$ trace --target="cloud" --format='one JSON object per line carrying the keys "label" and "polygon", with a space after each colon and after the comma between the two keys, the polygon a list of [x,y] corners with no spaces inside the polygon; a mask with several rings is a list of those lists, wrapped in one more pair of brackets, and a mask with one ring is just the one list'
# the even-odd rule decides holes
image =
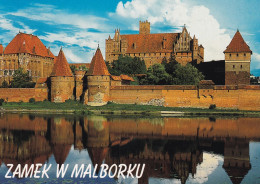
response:
{"label": "cloud", "polygon": [[60,24],[74,26],[81,29],[87,29],[92,28],[100,30],[104,30],[106,27],[104,25],[107,20],[106,18],[94,16],[92,15],[86,15],[71,13],[61,10],[56,7],[52,5],[36,4],[32,5],[34,6],[25,9],[21,9],[16,12],[9,13],[9,14],[17,16],[26,18],[31,20],[40,21],[53,25]]}
{"label": "cloud", "polygon": [[252,64],[251,68],[254,69],[260,69],[260,54],[258,53],[253,53],[252,58]]}
{"label": "cloud", "polygon": [[1,15],[0,13],[0,29],[7,31],[5,33],[0,35],[0,39],[1,39],[3,43],[9,43],[10,41],[19,31],[24,32],[30,34],[34,33],[37,30],[31,29],[27,26],[21,22],[17,22],[20,26],[18,27],[14,26],[13,21],[11,19],[7,19],[3,14]]}
{"label": "cloud", "polygon": [[159,0],[132,0],[125,3],[120,1],[117,6],[115,13],[110,13],[110,17],[115,17],[119,16],[123,20],[130,22],[130,25],[135,21],[137,25],[139,23],[135,19],[143,20],[147,19],[151,22],[151,26],[156,25],[156,27],[166,25],[173,27],[179,27],[182,25],[186,24],[187,28],[191,33],[191,35],[195,34],[199,41],[205,48],[205,61],[213,60],[224,59],[224,55],[223,52],[231,40],[231,38],[225,29],[221,28],[219,23],[216,18],[212,15],[207,7],[203,6],[192,6],[180,0],[167,0],[163,1]]}
{"label": "cloud", "polygon": [[222,165],[223,163],[223,156],[220,156],[218,155],[205,152],[203,152],[203,160],[202,164],[197,166],[196,175],[195,173],[194,178],[190,176],[188,180],[192,183],[204,183],[208,181],[208,176],[212,174],[216,169],[218,167]]}
{"label": "cloud", "polygon": [[[104,31],[110,30],[110,26],[107,22],[106,18],[91,15],[71,13],[67,11],[59,9],[55,6],[51,5],[37,4],[33,4],[32,6],[27,8],[19,10],[8,14],[17,17],[24,18],[45,24],[51,26],[51,29],[47,31],[41,30],[42,34],[38,35],[40,39],[45,41],[52,46],[51,50],[58,53],[60,46],[65,47],[64,51],[68,61],[71,62],[90,62],[97,47],[99,42],[103,55],[105,52],[105,40],[109,35]],[[19,24],[23,24],[21,21]]]}

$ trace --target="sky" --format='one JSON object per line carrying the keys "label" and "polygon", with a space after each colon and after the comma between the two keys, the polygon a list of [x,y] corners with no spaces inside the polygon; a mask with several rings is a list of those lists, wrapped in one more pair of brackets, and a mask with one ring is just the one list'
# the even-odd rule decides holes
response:
{"label": "sky", "polygon": [[65,0],[28,0],[24,1],[16,0],[3,0],[0,4],[0,41],[5,47],[14,37],[19,31],[31,34],[37,35],[47,47],[50,47],[52,52],[57,56],[61,45],[69,63],[89,63],[99,44],[104,57],[105,53],[105,40],[109,35],[114,36],[114,32],[116,28],[120,28],[121,34],[138,34],[139,20],[147,20],[151,22],[151,33],[176,32],[180,32],[184,24],[185,24],[192,37],[195,34],[199,41],[205,48],[205,61],[225,59],[223,52],[238,29],[253,52],[251,64],[251,73],[260,77],[260,15],[259,10],[260,4],[260,0],[217,0],[125,0],[121,1],[113,0]]}

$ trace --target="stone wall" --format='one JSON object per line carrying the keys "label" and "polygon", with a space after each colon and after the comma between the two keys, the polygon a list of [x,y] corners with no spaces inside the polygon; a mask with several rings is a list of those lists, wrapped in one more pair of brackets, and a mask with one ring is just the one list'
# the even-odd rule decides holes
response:
{"label": "stone wall", "polygon": [[246,110],[256,110],[260,111],[260,86],[216,86],[212,89],[199,89],[195,86],[112,86],[110,92],[110,101],[117,103],[124,104],[139,104],[156,105],[174,107],[186,107],[205,108],[209,108],[210,104],[215,104],[219,108],[224,108]]}
{"label": "stone wall", "polygon": [[43,101],[48,99],[48,89],[46,88],[0,88],[0,98],[4,99],[7,102],[18,102],[22,101],[25,102],[29,102],[30,97],[31,98],[35,98],[36,101]]}

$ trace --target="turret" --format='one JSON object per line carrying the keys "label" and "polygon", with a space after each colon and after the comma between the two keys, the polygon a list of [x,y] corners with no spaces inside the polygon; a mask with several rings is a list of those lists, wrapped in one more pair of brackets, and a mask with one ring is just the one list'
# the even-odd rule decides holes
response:
{"label": "turret", "polygon": [[194,36],[191,42],[192,43],[191,46],[192,48],[191,49],[193,54],[192,55],[192,59],[193,61],[198,59],[198,48],[199,50],[198,46],[199,48],[198,44],[198,40],[195,35]]}
{"label": "turret", "polygon": [[225,56],[225,84],[228,85],[237,85],[241,84],[248,85],[250,84],[250,65],[252,52],[247,44],[238,30],[237,31],[230,43],[224,52]]}
{"label": "turret", "polygon": [[59,55],[58,55],[56,63],[54,65],[53,70],[51,74],[51,101],[54,102],[64,102],[69,99],[74,99],[73,93],[74,85],[74,78],[68,63],[62,49],[60,49]]}
{"label": "turret", "polygon": [[102,55],[100,48],[98,47],[95,54],[92,59],[89,70],[86,75],[87,75],[87,77],[88,95],[84,98],[88,98],[89,99],[84,102],[88,104],[86,105],[95,106],[101,106],[107,104],[108,100],[109,100],[110,84],[110,74],[108,70]]}
{"label": "turret", "polygon": [[139,21],[139,34],[150,34],[150,22],[148,22],[147,20],[143,22],[141,21]]}

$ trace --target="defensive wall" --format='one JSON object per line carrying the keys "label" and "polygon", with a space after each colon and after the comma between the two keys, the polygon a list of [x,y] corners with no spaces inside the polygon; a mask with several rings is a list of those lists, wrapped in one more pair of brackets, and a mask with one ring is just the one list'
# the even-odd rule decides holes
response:
{"label": "defensive wall", "polygon": [[121,104],[135,104],[156,105],[160,105],[172,107],[186,107],[205,108],[209,108],[210,104],[215,104],[219,108],[224,108],[244,110],[253,110],[260,111],[260,86],[212,86],[212,88],[206,88],[202,89],[196,86],[192,86],[186,85],[188,86],[111,86],[110,93],[110,101]]}
{"label": "defensive wall", "polygon": [[41,101],[48,100],[48,89],[46,88],[0,88],[0,99],[4,99],[7,102],[18,102],[22,101],[25,102],[29,102],[30,97],[31,98],[33,98],[37,101]]}

